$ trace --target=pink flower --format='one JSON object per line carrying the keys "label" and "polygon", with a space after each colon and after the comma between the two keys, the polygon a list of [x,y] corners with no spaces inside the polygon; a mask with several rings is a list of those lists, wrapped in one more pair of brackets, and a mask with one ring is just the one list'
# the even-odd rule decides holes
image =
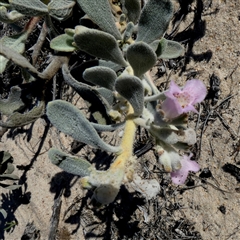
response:
{"label": "pink flower", "polygon": [[193,105],[202,101],[203,101],[207,93],[207,90],[203,82],[199,80],[195,79],[186,82],[185,86],[181,89],[178,85],[176,85],[174,81],[171,81],[169,89],[165,94],[166,98],[162,104],[162,109],[164,112],[164,117],[168,118],[169,119],[175,118],[183,113],[186,113],[190,111],[197,112]]}
{"label": "pink flower", "polygon": [[193,156],[192,155],[191,153],[189,156],[184,155],[182,159],[181,160],[181,165],[182,165],[181,169],[180,169],[176,171],[171,173],[171,178],[173,183],[179,185],[180,185],[184,184],[187,178],[188,174],[189,171],[196,172],[198,172],[200,169],[200,167],[197,162],[191,160],[189,159]]}

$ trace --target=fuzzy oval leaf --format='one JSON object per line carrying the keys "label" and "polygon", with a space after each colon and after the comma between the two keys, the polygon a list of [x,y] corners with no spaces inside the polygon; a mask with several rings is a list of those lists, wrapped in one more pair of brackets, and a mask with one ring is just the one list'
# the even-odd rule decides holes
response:
{"label": "fuzzy oval leaf", "polygon": [[[16,51],[11,48],[11,46],[8,47],[6,46],[0,41],[0,54],[9,59],[17,65],[18,65],[23,68],[27,69],[30,73],[38,76],[43,79],[47,78],[42,73],[38,72],[36,68],[31,64],[30,63],[26,58]],[[1,64],[2,64],[1,59],[2,56],[0,56],[0,72],[0,74],[3,66]]]}
{"label": "fuzzy oval leaf", "polygon": [[153,42],[150,44],[152,48],[153,48],[156,53],[156,54],[158,57],[162,54],[165,49],[167,45],[167,40],[165,38],[161,38],[161,40],[157,40]]}
{"label": "fuzzy oval leaf", "polygon": [[125,31],[123,35],[123,42],[125,42],[132,37],[133,32],[134,30],[134,26],[133,22],[128,22],[127,26],[126,27]]}
{"label": "fuzzy oval leaf", "polygon": [[121,39],[121,35],[116,26],[115,21],[115,20],[111,11],[110,5],[108,0],[77,0],[78,3],[83,10],[93,22],[99,26],[103,31],[107,32],[112,35],[117,39],[119,40]]}
{"label": "fuzzy oval leaf", "polygon": [[14,10],[9,12],[8,12],[6,7],[2,6],[0,8],[0,21],[6,23],[12,23],[19,20],[24,17],[24,15]]}
{"label": "fuzzy oval leaf", "polygon": [[51,1],[48,5],[48,7],[49,15],[56,19],[60,21],[63,21],[67,19],[72,13],[73,6],[76,4],[75,0],[51,0]]}
{"label": "fuzzy oval leaf", "polygon": [[46,5],[39,0],[9,0],[10,5],[11,3],[12,8],[16,10],[22,14],[33,17],[34,16],[40,16],[44,15],[48,13],[48,9]]}
{"label": "fuzzy oval leaf", "polygon": [[5,115],[9,115],[18,110],[24,107],[25,106],[21,99],[21,96],[22,92],[20,88],[16,86],[12,86],[14,87],[11,87],[10,92],[8,98],[9,99],[0,99],[0,112]]}
{"label": "fuzzy oval leaf", "polygon": [[102,58],[106,60],[109,60],[118,64],[122,66],[127,66],[127,64],[123,57],[122,53],[119,48],[117,42],[113,36],[108,33],[103,32],[98,30],[92,29],[87,28],[83,26],[76,26],[75,31],[74,39],[75,43],[79,49],[87,53],[96,57]]}
{"label": "fuzzy oval leaf", "polygon": [[51,148],[48,152],[48,156],[52,163],[59,167],[60,168],[69,173],[83,177],[85,176],[89,176],[91,172],[92,166],[88,161],[82,158],[78,158],[67,154],[57,149]]}
{"label": "fuzzy oval leaf", "polygon": [[117,77],[116,73],[111,69],[107,67],[103,67],[97,66],[95,67],[89,68],[84,71],[83,74],[83,78],[87,81],[99,86],[104,87],[110,90],[114,90],[114,87],[115,81]]}
{"label": "fuzzy oval leaf", "polygon": [[8,128],[12,128],[19,127],[26,125],[35,121],[43,115],[44,111],[45,104],[46,103],[42,102],[40,104],[32,109],[28,112],[24,113],[15,112],[9,116],[9,117],[6,122],[4,122],[0,121],[0,126]]}
{"label": "fuzzy oval leaf", "polygon": [[64,52],[72,52],[78,49],[71,44],[74,42],[73,36],[72,36],[68,34],[62,34],[58,36],[51,40],[50,45],[50,47],[54,50]]}
{"label": "fuzzy oval leaf", "polygon": [[[72,76],[68,67],[66,64],[63,64],[62,69],[63,76],[66,83],[73,87],[76,92],[83,98],[88,105],[89,106],[89,110],[94,118],[97,122],[103,124],[107,124],[111,123],[111,122],[107,113],[107,111],[111,108],[106,100],[101,95],[97,90],[90,86],[82,82],[78,81]],[[78,74],[82,75],[83,70],[84,69],[86,69],[85,67],[90,65],[90,67],[92,63],[88,63],[86,62],[85,64],[81,64],[80,66],[75,69]],[[82,68],[81,67],[82,65],[83,69]]]}
{"label": "fuzzy oval leaf", "polygon": [[129,102],[132,106],[134,110],[134,115],[138,116],[142,114],[143,109],[144,105],[144,89],[140,79],[134,76],[132,76],[127,74],[123,74],[119,76],[116,81],[115,86],[116,91],[127,100],[129,101]]}
{"label": "fuzzy oval leaf", "polygon": [[121,0],[123,13],[127,16],[128,20],[128,22],[134,22],[132,23],[136,24],[139,18],[141,11],[141,1],[139,0]]}
{"label": "fuzzy oval leaf", "polygon": [[143,41],[147,43],[150,43],[159,38],[161,38],[166,30],[173,15],[173,6],[170,0],[149,0],[144,7],[141,13],[138,26],[138,32],[136,41]]}
{"label": "fuzzy oval leaf", "polygon": [[149,45],[143,42],[137,42],[135,43],[130,45],[127,50],[127,59],[134,71],[134,75],[138,76],[139,77],[146,72],[155,65],[156,61],[157,61],[157,57],[155,53]]}
{"label": "fuzzy oval leaf", "polygon": [[[3,47],[7,47],[13,49],[17,52],[21,54],[25,51],[25,42],[27,39],[28,35],[27,31],[9,37],[7,36],[5,36],[0,39],[0,43],[1,43]],[[0,74],[1,72],[2,74],[6,67],[8,62],[10,60],[2,56],[0,56]]]}
{"label": "fuzzy oval leaf", "polygon": [[[159,46],[156,52],[159,58],[165,59],[169,59],[176,58],[183,54],[184,50],[183,46],[179,43],[175,41],[168,40],[163,38],[160,42],[159,45]],[[162,49],[162,51],[158,50],[161,49]]]}
{"label": "fuzzy oval leaf", "polygon": [[120,148],[118,147],[112,146],[104,142],[99,136],[94,128],[91,124],[81,112],[81,111],[71,104],[65,101],[61,100],[57,100],[50,102],[47,106],[47,115],[51,123],[59,130],[68,135],[72,137],[76,140],[92,146],[92,147],[99,148],[106,151],[111,152],[119,152]]}
{"label": "fuzzy oval leaf", "polygon": [[119,188],[115,188],[117,187],[110,185],[112,184],[103,184],[101,185],[95,189],[93,197],[100,203],[106,205],[112,203],[115,199],[119,191]]}

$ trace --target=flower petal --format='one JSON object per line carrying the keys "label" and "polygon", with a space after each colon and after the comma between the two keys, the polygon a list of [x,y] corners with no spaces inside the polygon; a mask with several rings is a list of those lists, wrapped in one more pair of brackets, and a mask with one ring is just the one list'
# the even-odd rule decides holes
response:
{"label": "flower petal", "polygon": [[186,180],[188,175],[188,171],[184,171],[181,169],[177,171],[171,173],[171,178],[173,183],[177,185],[181,185],[185,183]]}
{"label": "flower petal", "polygon": [[168,118],[169,119],[175,118],[176,117],[183,113],[183,108],[182,108],[177,100],[177,99],[168,98],[163,101],[165,102],[163,102],[161,107],[164,112],[164,117]]}
{"label": "flower petal", "polygon": [[206,96],[207,92],[206,86],[205,86],[203,82],[197,79],[193,79],[188,81],[187,81],[183,89],[183,92],[189,93],[193,98],[192,102],[191,104],[193,105],[202,101],[203,101]]}
{"label": "flower petal", "polygon": [[181,88],[172,80],[170,83],[169,89],[165,94],[166,97],[170,98],[175,99],[175,96],[172,94],[180,93],[182,92]]}
{"label": "flower petal", "polygon": [[182,185],[186,181],[188,174],[189,171],[196,172],[200,170],[200,167],[197,162],[190,160],[191,155],[189,156],[184,155],[181,161],[182,167],[180,170],[176,171],[171,173],[172,182],[178,185]]}
{"label": "flower petal", "polygon": [[192,111],[196,113],[198,113],[198,111],[191,105],[189,105],[184,108],[183,109],[182,113],[183,111],[183,113],[187,113],[191,111]]}

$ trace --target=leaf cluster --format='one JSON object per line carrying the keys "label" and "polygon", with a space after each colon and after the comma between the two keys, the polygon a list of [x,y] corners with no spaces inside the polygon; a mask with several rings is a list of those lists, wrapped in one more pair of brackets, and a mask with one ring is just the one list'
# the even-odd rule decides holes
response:
{"label": "leaf cluster", "polygon": [[[186,123],[186,116],[181,116],[170,123],[164,117],[158,109],[158,103],[166,97],[155,86],[148,73],[159,59],[167,59],[179,57],[183,52],[183,48],[179,43],[163,38],[173,15],[173,3],[169,0],[150,0],[144,5],[138,0],[122,0],[118,2],[107,0],[53,0],[49,1],[31,0],[11,0],[0,2],[0,20],[11,25],[26,16],[30,17],[24,29],[15,35],[0,38],[0,73],[4,72],[11,63],[18,65],[22,71],[23,83],[10,89],[7,99],[0,99],[0,113],[6,117],[6,121],[0,121],[0,126],[7,128],[20,127],[33,122],[44,114],[46,105],[46,114],[51,123],[58,129],[78,141],[99,149],[115,154],[116,158],[108,171],[99,171],[83,158],[78,158],[64,153],[54,148],[49,151],[49,157],[53,163],[66,171],[83,177],[82,185],[87,188],[94,188],[94,197],[103,204],[108,204],[115,199],[124,178],[130,179],[134,168],[134,158],[131,158],[136,126],[144,127],[152,136],[157,146],[161,146],[170,151],[178,151],[175,149],[187,149],[196,139],[190,139]],[[65,83],[73,88],[88,104],[95,123],[89,121],[83,112],[69,102],[59,99],[48,103],[46,91],[49,82],[56,77],[58,72],[61,76]],[[48,35],[51,39],[50,46],[53,56],[44,70],[40,72],[35,65],[42,46]],[[25,58],[25,46],[27,40],[40,20],[44,22],[38,40],[34,46],[31,63]],[[123,129],[124,135],[120,146],[113,146],[107,143],[100,137],[99,132],[106,131],[113,131],[117,129]],[[52,21],[59,21],[60,26],[72,16],[75,7],[86,14],[74,26],[66,27],[63,34],[59,34]],[[91,56],[91,61],[85,61],[79,65],[72,63],[74,56],[84,53]],[[39,86],[37,92],[31,94],[29,90],[34,86]],[[127,171],[126,166],[131,165]]]}

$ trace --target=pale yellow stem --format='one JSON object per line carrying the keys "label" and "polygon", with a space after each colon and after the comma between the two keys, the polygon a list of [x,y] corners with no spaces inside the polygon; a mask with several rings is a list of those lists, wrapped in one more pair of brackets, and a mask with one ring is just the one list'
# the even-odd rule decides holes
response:
{"label": "pale yellow stem", "polygon": [[129,109],[128,114],[126,118],[126,123],[123,136],[122,139],[121,146],[122,150],[120,154],[115,160],[110,167],[109,171],[111,171],[122,168],[123,169],[125,168],[126,164],[130,157],[132,157],[133,153],[133,146],[135,135],[136,130],[136,126],[134,122],[132,117],[131,117],[134,112],[134,111],[131,105],[129,103]]}

